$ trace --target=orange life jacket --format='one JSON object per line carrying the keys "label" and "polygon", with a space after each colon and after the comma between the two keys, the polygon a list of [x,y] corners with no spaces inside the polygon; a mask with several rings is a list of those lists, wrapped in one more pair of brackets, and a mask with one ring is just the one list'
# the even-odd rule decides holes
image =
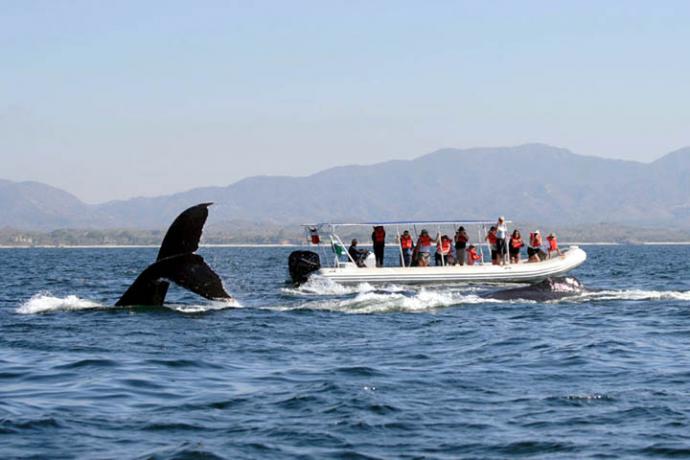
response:
{"label": "orange life jacket", "polygon": [[546,239],[549,241],[549,250],[552,251],[557,251],[558,249],[557,237],[550,237]]}
{"label": "orange life jacket", "polygon": [[400,243],[402,248],[405,249],[411,249],[413,245],[413,243],[412,239],[410,235],[402,235],[401,238]]}
{"label": "orange life jacket", "polygon": [[376,243],[384,243],[386,234],[383,226],[378,226],[374,228],[373,237],[373,242]]}
{"label": "orange life jacket", "polygon": [[447,255],[450,253],[451,247],[451,243],[450,239],[446,238],[442,238],[441,243],[440,241],[437,245],[437,252],[439,252],[443,255]]}
{"label": "orange life jacket", "polygon": [[476,261],[480,260],[481,257],[480,257],[475,249],[467,249],[468,259],[468,264],[472,264]]}

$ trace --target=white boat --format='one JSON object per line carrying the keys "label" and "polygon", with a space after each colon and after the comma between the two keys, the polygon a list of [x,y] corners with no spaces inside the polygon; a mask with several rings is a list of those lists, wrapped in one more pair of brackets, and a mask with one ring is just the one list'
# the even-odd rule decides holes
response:
{"label": "white boat", "polygon": [[[308,237],[318,236],[309,242],[313,247],[321,251],[325,261],[329,258],[325,251],[328,247],[333,253],[331,266],[321,266],[321,257],[314,251],[296,251],[291,255],[290,268],[291,276],[295,282],[303,282],[308,276],[316,275],[341,284],[380,283],[407,284],[444,283],[533,283],[552,277],[561,276],[584,263],[587,257],[585,251],[574,245],[562,250],[560,255],[555,254],[538,262],[529,262],[524,259],[515,264],[494,265],[484,257],[484,249],[489,247],[476,244],[480,249],[482,260],[473,265],[446,265],[421,267],[385,266],[376,268],[372,253],[367,258],[363,267],[357,265],[347,251],[336,231],[337,227],[372,226],[382,225],[389,227],[394,226],[399,240],[401,227],[412,227],[416,233],[417,226],[437,226],[439,236],[441,225],[451,225],[456,229],[458,225],[478,227],[479,241],[484,234],[487,226],[495,223],[495,221],[478,221],[387,222],[347,223],[328,223],[304,225]],[[301,263],[305,271],[293,273],[293,263]],[[398,243],[397,248],[388,245],[387,251],[394,250],[399,251],[402,260],[402,250]],[[322,242],[319,235],[327,234],[327,241]]]}

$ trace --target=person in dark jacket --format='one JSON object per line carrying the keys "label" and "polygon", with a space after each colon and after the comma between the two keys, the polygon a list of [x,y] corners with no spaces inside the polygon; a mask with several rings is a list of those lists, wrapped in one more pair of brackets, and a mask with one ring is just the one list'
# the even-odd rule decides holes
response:
{"label": "person in dark jacket", "polygon": [[364,249],[359,249],[357,246],[358,242],[355,238],[351,242],[351,246],[347,249],[350,256],[354,261],[358,267],[364,267],[365,263],[364,262],[368,254],[368,251]]}
{"label": "person in dark jacket", "polygon": [[383,267],[384,263],[384,259],[385,239],[386,235],[385,230],[383,226],[374,226],[373,229],[372,236],[373,248],[376,259],[376,267]]}

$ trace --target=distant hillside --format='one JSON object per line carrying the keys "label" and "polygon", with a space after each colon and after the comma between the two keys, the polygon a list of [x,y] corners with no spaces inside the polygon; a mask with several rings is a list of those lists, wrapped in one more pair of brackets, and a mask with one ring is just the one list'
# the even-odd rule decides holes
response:
{"label": "distant hillside", "polygon": [[9,226],[25,229],[52,229],[68,227],[87,227],[112,225],[109,216],[105,215],[95,206],[88,205],[80,201],[77,197],[57,188],[37,182],[15,182],[0,180],[0,227]]}
{"label": "distant hillside", "polygon": [[161,229],[185,207],[203,201],[216,201],[209,223],[220,227],[236,221],[260,222],[280,226],[307,221],[390,219],[492,218],[502,214],[512,219],[562,226],[607,222],[636,226],[678,226],[690,229],[690,147],[671,153],[650,164],[578,155],[567,150],[540,144],[503,148],[443,149],[410,161],[393,161],[367,166],[346,166],[329,169],[307,177],[251,177],[225,187],[200,188],[167,196],[116,201],[94,206],[85,205],[71,195],[41,184],[0,182],[0,226],[45,230],[68,227]]}

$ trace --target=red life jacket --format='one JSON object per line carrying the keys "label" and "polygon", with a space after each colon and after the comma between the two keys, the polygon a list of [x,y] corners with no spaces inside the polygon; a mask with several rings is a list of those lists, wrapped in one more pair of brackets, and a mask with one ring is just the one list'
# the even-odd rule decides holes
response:
{"label": "red life jacket", "polygon": [[431,244],[431,238],[427,235],[421,235],[419,238],[419,244],[422,246],[430,246]]}
{"label": "red life jacket", "polygon": [[495,233],[491,233],[487,234],[487,239],[489,243],[489,244],[493,245],[497,244],[496,243],[497,238]]}
{"label": "red life jacket", "polygon": [[373,242],[376,243],[385,243],[385,235],[386,237],[385,231],[383,226],[378,226],[374,228],[373,237]]}
{"label": "red life jacket", "polygon": [[410,235],[402,235],[401,238],[400,243],[402,248],[405,249],[411,249],[413,245],[413,243],[412,239]]}
{"label": "red life jacket", "polygon": [[310,229],[310,231],[311,243],[316,245],[320,243],[320,238],[318,232],[316,228],[312,228],[314,229]]}
{"label": "red life jacket", "polygon": [[468,242],[468,238],[465,233],[459,233],[456,238],[458,243],[466,243]]}
{"label": "red life jacket", "polygon": [[530,236],[530,246],[533,248],[537,248],[541,247],[542,241],[540,235],[539,235],[535,233],[531,233]]}
{"label": "red life jacket", "polygon": [[468,261],[471,261],[472,264],[475,261],[480,260],[481,257],[478,255],[476,250],[474,249],[467,249],[468,257]]}
{"label": "red life jacket", "polygon": [[521,239],[511,238],[511,246],[514,248],[521,248],[524,244]]}

